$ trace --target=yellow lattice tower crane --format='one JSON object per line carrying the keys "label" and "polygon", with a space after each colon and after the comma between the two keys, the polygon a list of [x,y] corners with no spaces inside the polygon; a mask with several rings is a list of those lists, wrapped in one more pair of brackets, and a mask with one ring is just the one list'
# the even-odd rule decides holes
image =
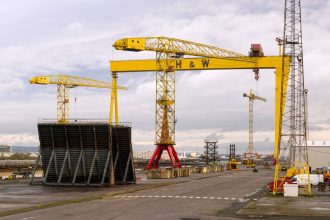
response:
{"label": "yellow lattice tower crane", "polygon": [[[274,159],[278,158],[280,142],[278,138],[281,131],[283,110],[285,101],[289,68],[289,57],[276,56],[254,57],[245,56],[241,54],[212,46],[172,38],[162,37],[148,37],[146,38],[127,38],[119,40],[114,43],[114,47],[119,50],[136,51],[156,51],[156,63],[154,59],[140,60],[110,61],[110,69],[113,74],[113,80],[117,80],[117,74],[124,72],[145,72],[156,71],[156,85],[157,89],[156,112],[156,143],[157,147],[149,163],[147,168],[157,168],[159,159],[164,149],[168,150],[169,152],[173,167],[178,167],[182,166],[178,158],[173,153],[175,141],[174,137],[175,131],[175,71],[200,70],[242,69],[276,69],[275,88],[275,136]],[[201,57],[199,58],[183,58],[184,55]]]}
{"label": "yellow lattice tower crane", "polygon": [[[51,75],[47,76],[40,76],[31,78],[29,82],[32,84],[40,84],[44,85],[57,84],[57,119],[59,123],[67,123],[69,118],[70,106],[70,88],[78,87],[79,86],[86,87],[101,88],[105,88],[115,90],[119,89],[123,90],[127,90],[127,88],[122,86],[117,86],[116,84],[92,79],[79,77],[75,76],[61,75]],[[111,106],[117,99],[117,91],[114,96],[112,91],[111,102]],[[118,123],[118,114],[116,109],[116,123]],[[112,115],[112,111],[111,112]]]}
{"label": "yellow lattice tower crane", "polygon": [[251,89],[249,94],[244,93],[243,96],[249,98],[249,143],[247,148],[244,154],[243,153],[243,158],[247,160],[247,164],[246,165],[250,166],[254,166],[253,158],[254,159],[258,159],[259,157],[259,156],[253,145],[253,121],[254,111],[253,113],[254,101],[257,100],[258,100],[266,102],[266,99],[262,97],[255,95]]}

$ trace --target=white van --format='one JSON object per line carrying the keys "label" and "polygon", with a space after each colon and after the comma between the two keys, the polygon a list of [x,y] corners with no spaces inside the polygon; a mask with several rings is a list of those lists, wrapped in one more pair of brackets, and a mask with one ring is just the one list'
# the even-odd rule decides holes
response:
{"label": "white van", "polygon": [[[308,178],[307,174],[298,174],[292,177],[292,183],[294,183],[300,185],[308,185]],[[323,175],[315,174],[310,174],[310,184],[315,186],[318,185],[319,182],[324,182]]]}

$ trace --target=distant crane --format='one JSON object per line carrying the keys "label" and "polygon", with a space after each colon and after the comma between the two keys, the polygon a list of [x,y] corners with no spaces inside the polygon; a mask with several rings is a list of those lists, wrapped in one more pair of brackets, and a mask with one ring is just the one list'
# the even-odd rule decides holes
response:
{"label": "distant crane", "polygon": [[127,88],[122,86],[113,86],[112,83],[100,81],[92,79],[79,77],[75,76],[61,75],[50,75],[48,76],[40,76],[31,78],[30,83],[33,84],[40,84],[44,85],[55,84],[57,85],[57,119],[59,123],[67,123],[69,118],[70,96],[69,89],[79,86],[87,87],[102,88],[127,90]]}
{"label": "distant crane", "polygon": [[248,159],[248,158],[252,159],[253,158],[257,159],[259,156],[255,149],[254,150],[253,141],[253,108],[254,100],[258,100],[266,102],[266,99],[262,97],[256,96],[251,89],[249,94],[244,93],[243,96],[244,97],[248,97],[249,99],[249,143],[247,148],[244,154],[243,153],[244,159]]}

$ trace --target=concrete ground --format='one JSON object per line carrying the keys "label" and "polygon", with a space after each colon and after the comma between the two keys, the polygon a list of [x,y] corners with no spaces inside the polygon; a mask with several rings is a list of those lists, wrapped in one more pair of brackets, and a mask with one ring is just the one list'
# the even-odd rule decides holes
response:
{"label": "concrete ground", "polygon": [[268,218],[275,219],[273,218],[281,219],[285,218],[286,219],[330,219],[330,193],[321,193],[314,191],[312,197],[281,197],[283,196],[274,197],[268,193],[265,193],[264,196],[257,200],[253,200],[247,205],[236,213],[242,215],[249,217]]}
{"label": "concrete ground", "polygon": [[[33,186],[21,183],[11,184],[0,184],[0,215],[5,219],[87,219],[91,220],[106,219],[174,219],[190,220],[199,219],[271,219],[275,218],[282,219],[308,219],[312,216],[321,219],[329,219],[330,198],[321,196],[310,198],[301,197],[292,199],[268,196],[265,189],[266,184],[272,180],[273,170],[259,169],[259,173],[254,173],[250,170],[242,170],[238,172],[224,172],[209,174],[195,174],[191,177],[165,180],[153,180],[141,181],[134,185],[120,186],[109,188],[86,188],[46,187],[41,185]],[[310,213],[319,213],[314,215]]]}

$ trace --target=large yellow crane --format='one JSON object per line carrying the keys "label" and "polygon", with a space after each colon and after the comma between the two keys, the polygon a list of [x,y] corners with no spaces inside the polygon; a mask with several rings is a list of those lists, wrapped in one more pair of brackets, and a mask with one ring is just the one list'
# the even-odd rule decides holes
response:
{"label": "large yellow crane", "polygon": [[245,93],[244,92],[243,97],[245,97],[249,98],[249,143],[247,148],[244,154],[243,155],[244,159],[256,159],[259,157],[258,154],[254,148],[253,143],[253,109],[254,101],[257,100],[263,101],[266,102],[266,99],[262,97],[255,95],[251,89],[249,94]]}
{"label": "large yellow crane", "polygon": [[179,39],[164,37],[147,37],[143,38],[125,38],[116,41],[113,46],[118,50],[135,51],[156,51],[156,63],[157,67],[156,72],[156,139],[155,143],[157,147],[147,167],[149,169],[154,168],[158,168],[158,162],[165,149],[168,153],[172,163],[172,167],[181,167],[181,163],[173,146],[175,143],[175,81],[175,72],[176,66],[181,64],[176,62],[177,60],[185,55],[223,58],[230,57],[238,57],[241,59],[250,59],[247,56],[220,48]]}
{"label": "large yellow crane", "polygon": [[[88,87],[101,88],[105,88],[115,90],[119,89],[123,90],[127,90],[127,88],[122,86],[113,85],[113,83],[105,82],[92,79],[79,77],[75,76],[61,75],[51,75],[47,76],[40,76],[31,78],[29,82],[32,84],[40,84],[44,85],[55,84],[57,85],[57,119],[59,123],[67,123],[69,118],[70,98],[70,92],[69,94],[70,89],[79,86]],[[113,100],[118,98],[112,94],[111,100],[111,105],[115,101]],[[116,115],[117,119],[116,121],[118,124],[118,115],[116,110]]]}
{"label": "large yellow crane", "polygon": [[[156,51],[156,60],[142,60],[110,61],[110,68],[113,75],[113,80],[117,80],[117,73],[128,72],[156,71],[156,142],[157,148],[150,161],[147,168],[156,168],[162,152],[166,149],[169,153],[173,167],[181,167],[180,161],[175,156],[176,154],[173,147],[175,143],[174,139],[175,125],[175,71],[188,70],[242,69],[276,69],[275,90],[275,135],[274,160],[278,161],[280,145],[279,136],[281,131],[288,77],[290,58],[281,56],[261,57],[250,57],[216,47],[206,45],[172,38],[158,37],[150,38],[127,38],[119,40],[114,43],[114,47],[119,50],[138,51],[142,51],[147,50],[152,51]],[[183,58],[183,55],[200,56],[205,58]],[[276,163],[276,169],[278,169],[278,163]]]}

